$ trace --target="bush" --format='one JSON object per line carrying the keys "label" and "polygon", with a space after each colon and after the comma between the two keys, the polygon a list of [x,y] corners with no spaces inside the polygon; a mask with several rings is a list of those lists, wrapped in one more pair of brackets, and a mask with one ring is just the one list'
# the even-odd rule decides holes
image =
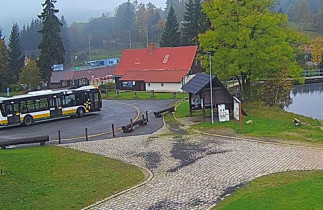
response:
{"label": "bush", "polygon": [[115,89],[115,83],[109,82],[105,84],[99,86],[100,89],[104,89],[113,90]]}
{"label": "bush", "polygon": [[9,84],[8,87],[11,92],[16,92],[21,91],[24,89],[18,84]]}

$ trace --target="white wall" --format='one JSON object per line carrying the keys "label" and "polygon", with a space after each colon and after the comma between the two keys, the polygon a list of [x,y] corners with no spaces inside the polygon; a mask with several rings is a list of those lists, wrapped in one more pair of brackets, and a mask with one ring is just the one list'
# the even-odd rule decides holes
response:
{"label": "white wall", "polygon": [[[161,83],[146,83],[146,91],[149,91],[154,90],[156,92],[182,92],[181,86],[182,88],[182,83],[163,83],[164,84],[162,87]],[[148,85],[150,84],[150,86]]]}

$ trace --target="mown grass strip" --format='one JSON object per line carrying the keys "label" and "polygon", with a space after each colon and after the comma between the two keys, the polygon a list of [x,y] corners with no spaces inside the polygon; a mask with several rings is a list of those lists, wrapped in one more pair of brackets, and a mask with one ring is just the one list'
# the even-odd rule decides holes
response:
{"label": "mown grass strip", "polygon": [[143,181],[144,175],[141,169],[123,162],[95,155],[58,147],[37,147],[32,148],[9,150],[0,150],[0,168],[4,170],[5,175],[0,177],[0,186],[1,191],[0,198],[0,209],[80,209],[121,191],[129,188]]}
{"label": "mown grass strip", "polygon": [[296,171],[292,172],[279,173],[262,177],[255,180],[249,183],[243,188],[241,188],[218,204],[215,209],[224,210],[229,210],[237,209],[241,210],[258,209],[297,209],[322,209],[323,203],[323,171]]}

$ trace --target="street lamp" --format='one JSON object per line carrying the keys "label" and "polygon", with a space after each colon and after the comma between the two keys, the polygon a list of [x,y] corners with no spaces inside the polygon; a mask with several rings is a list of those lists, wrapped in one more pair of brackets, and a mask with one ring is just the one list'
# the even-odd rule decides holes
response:
{"label": "street lamp", "polygon": [[146,28],[146,35],[147,47],[148,49],[149,43],[149,37],[148,30],[148,26],[138,26],[141,28]]}
{"label": "street lamp", "polygon": [[208,52],[204,52],[204,53],[209,55],[209,66],[210,70],[208,71],[210,71],[209,75],[210,83],[210,92],[211,100],[210,98],[211,102],[211,116],[212,124],[214,124],[214,117],[213,102],[213,91],[212,76],[212,56],[214,55],[214,51],[210,51]]}
{"label": "street lamp", "polygon": [[131,36],[131,30],[124,30],[129,32],[129,45],[130,49],[132,49],[132,45]]}

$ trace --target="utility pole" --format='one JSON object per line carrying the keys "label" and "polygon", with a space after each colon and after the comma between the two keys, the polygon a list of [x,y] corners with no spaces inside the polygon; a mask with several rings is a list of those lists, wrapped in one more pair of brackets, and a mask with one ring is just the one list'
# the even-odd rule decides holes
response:
{"label": "utility pole", "polygon": [[146,28],[146,43],[147,41],[146,45],[147,43],[147,49],[149,45],[149,39],[148,26],[138,26],[141,28]]}
{"label": "utility pole", "polygon": [[211,114],[212,124],[214,124],[214,116],[213,101],[213,91],[212,76],[212,53],[209,53],[209,57],[210,73],[210,88],[211,100],[210,98],[211,102]]}
{"label": "utility pole", "polygon": [[89,35],[89,53],[90,61],[92,61],[91,50],[91,38]]}
{"label": "utility pole", "polygon": [[129,35],[129,49],[132,49],[132,45],[131,34],[131,30],[126,30],[124,31],[128,31]]}

